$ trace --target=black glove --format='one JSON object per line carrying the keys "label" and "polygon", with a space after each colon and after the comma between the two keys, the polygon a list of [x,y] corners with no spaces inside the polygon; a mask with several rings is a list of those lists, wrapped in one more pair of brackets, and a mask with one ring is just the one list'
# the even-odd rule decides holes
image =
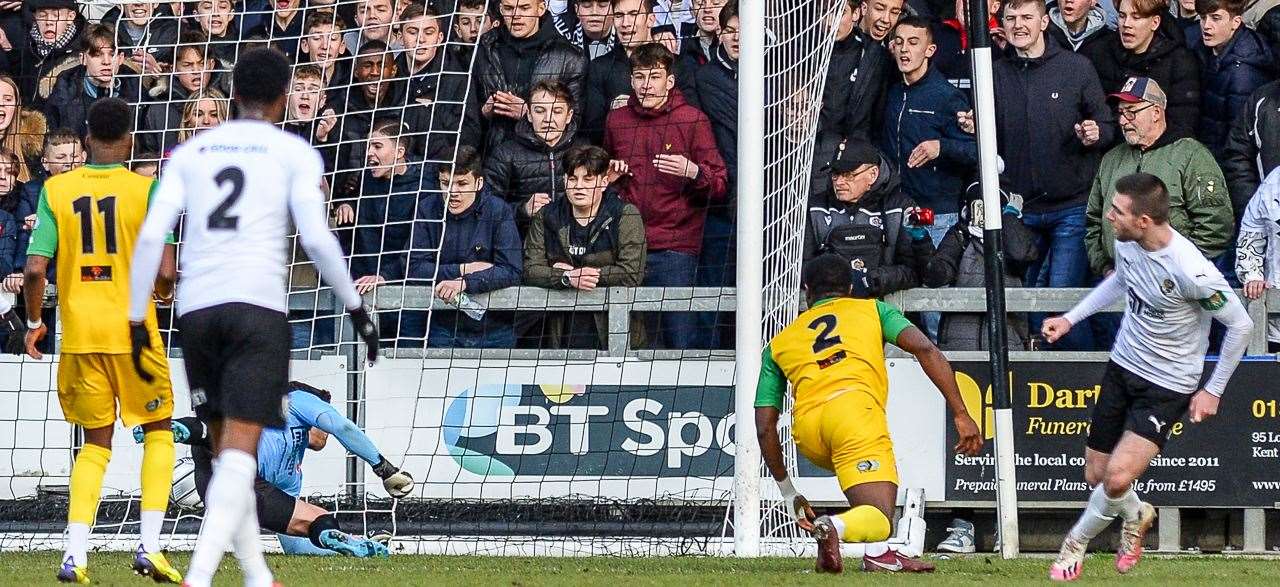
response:
{"label": "black glove", "polygon": [[15,309],[10,309],[9,311],[0,316],[9,332],[4,341],[4,352],[9,354],[20,355],[25,354],[25,337],[27,330],[25,322],[20,318]]}
{"label": "black glove", "polygon": [[363,306],[349,311],[350,316],[354,327],[358,335],[366,345],[368,362],[372,364],[377,361],[379,346],[379,341],[377,328],[366,311]]}
{"label": "black glove", "polygon": [[140,378],[146,383],[150,383],[154,381],[154,376],[147,372],[143,367],[141,361],[141,355],[143,350],[150,347],[150,334],[145,324],[136,324],[130,323],[131,356],[134,367]]}

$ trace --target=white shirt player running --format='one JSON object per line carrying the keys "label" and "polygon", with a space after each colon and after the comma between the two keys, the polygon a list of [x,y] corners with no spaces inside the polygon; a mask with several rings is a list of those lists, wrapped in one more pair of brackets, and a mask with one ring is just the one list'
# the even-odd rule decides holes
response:
{"label": "white shirt player running", "polygon": [[1115,242],[1116,270],[1064,317],[1073,325],[1124,296],[1126,305],[1123,319],[1110,356],[1112,361],[1150,382],[1178,393],[1193,394],[1198,390],[1208,343],[1210,321],[1216,317],[1229,329],[1214,374],[1204,386],[1212,395],[1221,396],[1230,377],[1246,349],[1252,322],[1235,294],[1215,266],[1206,259],[1192,243],[1172,228],[1172,240],[1163,249],[1149,253],[1136,242]]}
{"label": "white shirt player running", "polygon": [[166,237],[184,210],[186,214],[176,308],[178,315],[221,304],[240,302],[286,313],[289,221],[296,225],[305,250],[347,309],[360,308],[361,300],[353,287],[336,238],[329,232],[321,183],[323,166],[320,154],[305,141],[263,121],[232,120],[198,134],[174,150],[164,169],[135,249],[130,301],[130,320],[140,320],[144,316]]}

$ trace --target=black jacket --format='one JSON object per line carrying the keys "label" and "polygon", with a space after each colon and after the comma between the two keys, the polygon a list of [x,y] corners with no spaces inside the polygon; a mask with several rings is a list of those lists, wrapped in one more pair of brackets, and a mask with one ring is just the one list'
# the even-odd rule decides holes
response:
{"label": "black jacket", "polygon": [[152,96],[145,106],[143,126],[135,131],[135,152],[154,152],[162,155],[178,145],[178,131],[182,126],[182,110],[190,95],[184,87],[177,82],[176,78],[170,77],[167,91],[158,96]]}
{"label": "black jacket", "polygon": [[571,147],[583,143],[577,138],[576,121],[571,121],[556,145],[548,145],[536,135],[528,119],[519,121],[515,129],[514,136],[496,147],[485,162],[484,171],[486,185],[490,191],[513,207],[521,234],[525,232],[529,219],[524,204],[534,193],[546,193],[554,200],[561,198],[565,195],[563,156]]}
{"label": "black jacket", "polygon": [[26,21],[27,28],[21,38],[9,38],[14,50],[10,53],[11,69],[14,62],[18,65],[16,71],[8,71],[19,85],[23,100],[28,107],[41,108],[52,90],[58,76],[64,71],[79,64],[77,53],[80,41],[88,24],[81,14],[77,11],[75,19],[76,32],[66,42],[55,47],[49,53],[42,55],[36,50],[36,46],[29,33],[35,21]]}
{"label": "black jacket", "polygon": [[1280,164],[1280,80],[1263,86],[1252,93],[1244,107],[1240,117],[1235,120],[1224,147],[1221,165],[1231,196],[1234,210],[1241,214],[1265,177]]}
{"label": "black jacket", "polygon": [[834,43],[826,76],[822,107],[819,115],[818,128],[820,133],[832,133],[842,138],[857,136],[873,141],[873,134],[879,132],[872,120],[883,113],[884,97],[891,75],[896,75],[896,69],[887,50],[880,44],[865,36],[855,27],[854,32],[848,38]]}
{"label": "black jacket", "polygon": [[710,120],[716,143],[727,170],[731,191],[737,175],[738,73],[738,62],[731,59],[723,48],[717,47],[715,59],[702,66],[697,76],[697,90],[701,108]]}
{"label": "black jacket", "polygon": [[882,156],[877,180],[862,198],[850,205],[837,200],[833,188],[809,199],[808,227],[805,232],[804,259],[810,259],[822,253],[833,252],[849,260],[854,269],[865,271],[872,296],[877,297],[918,286],[921,274],[935,249],[927,237],[920,240],[913,239],[905,227],[906,215],[903,211],[916,205],[901,189],[898,175],[889,162]]}
{"label": "black jacket", "polygon": [[1201,91],[1201,76],[1199,62],[1186,47],[1183,33],[1171,19],[1164,19],[1144,54],[1132,54],[1120,44],[1118,35],[1115,43],[1109,46],[1095,63],[1104,93],[1119,92],[1128,77],[1148,77],[1156,81],[1165,92],[1168,102],[1166,116],[1170,131],[1179,136],[1193,137],[1200,117]]}
{"label": "black jacket", "polygon": [[1265,12],[1259,19],[1255,29],[1259,35],[1261,35],[1273,54],[1280,56],[1280,3]]}
{"label": "black jacket", "polygon": [[1073,40],[1067,33],[1063,25],[1058,24],[1061,17],[1057,6],[1050,6],[1049,11],[1051,22],[1046,32],[1064,48],[1085,56],[1091,64],[1095,64],[1102,59],[1102,54],[1107,51],[1110,46],[1119,44],[1118,32],[1107,25],[1105,12],[1100,6],[1095,6],[1090,14],[1086,16],[1088,21],[1081,35]]}
{"label": "black jacket", "polygon": [[97,97],[90,97],[86,91],[85,66],[78,65],[60,75],[44,107],[43,111],[50,129],[67,128],[83,138],[87,133],[87,113],[90,105],[100,97],[120,97],[135,106],[141,97],[137,77],[128,75],[118,75],[111,91],[101,91]]}
{"label": "black jacket", "polygon": [[[996,120],[997,141],[1011,190],[1024,195],[1028,212],[1046,212],[1086,204],[1092,180],[1102,155],[1116,137],[1114,116],[1107,104],[1095,71],[1083,56],[1063,49],[1057,42],[1048,38],[1043,56],[1034,59],[1012,56],[996,62],[993,67],[994,85],[999,115]],[[1082,145],[1075,132],[1074,125],[1084,120],[1096,120],[1100,129],[1100,140],[1089,148]]]}
{"label": "black jacket", "polygon": [[1199,38],[1193,46],[1195,53],[1201,64],[1203,77],[1201,118],[1198,127],[1197,138],[1209,148],[1217,158],[1221,159],[1231,124],[1243,111],[1252,92],[1273,79],[1275,75],[1275,63],[1272,53],[1260,36],[1251,30],[1241,27],[1226,44],[1221,53],[1216,55]]}
{"label": "black jacket", "polygon": [[408,77],[407,104],[416,104],[416,118],[428,124],[426,140],[418,139],[419,145],[427,160],[450,160],[457,145],[479,145],[482,139],[479,106],[475,95],[469,92],[470,79],[466,64],[457,63],[447,51],[442,50],[417,74],[411,73],[404,52],[396,58],[400,75]]}
{"label": "black jacket", "polygon": [[[558,79],[568,86],[576,104],[582,103],[586,62],[582,52],[558,34],[547,17],[543,22],[538,32],[529,39],[514,39],[504,26],[482,35],[476,48],[473,82],[478,103],[482,104],[498,91],[510,92],[527,99],[531,86],[541,79]],[[495,115],[489,117],[486,138],[487,147],[490,152],[507,139],[514,130],[515,120]],[[503,60],[515,60],[507,64]]]}

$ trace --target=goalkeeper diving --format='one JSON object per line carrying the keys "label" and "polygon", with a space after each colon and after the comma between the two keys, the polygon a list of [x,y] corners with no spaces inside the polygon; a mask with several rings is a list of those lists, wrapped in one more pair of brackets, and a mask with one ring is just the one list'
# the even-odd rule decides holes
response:
{"label": "goalkeeper diving", "polygon": [[[787,507],[801,528],[810,532],[818,542],[818,571],[837,573],[843,571],[840,542],[864,543],[863,571],[932,572],[933,565],[901,554],[888,543],[900,480],[887,421],[888,380],[883,343],[891,343],[915,356],[927,376],[941,392],[952,414],[959,440],[954,450],[972,456],[981,449],[983,439],[977,426],[966,410],[951,367],[940,351],[892,305],[868,297],[864,274],[850,270],[849,262],[835,254],[823,254],[804,265],[803,285],[809,308],[773,338],[763,352],[755,406],[757,434],[766,465],[779,486]],[[791,429],[797,450],[814,464],[835,473],[851,508],[837,515],[817,517],[788,477],[777,426],[789,382],[795,392]]]}
{"label": "goalkeeper diving", "polygon": [[[264,428],[258,444],[258,476],[255,482],[256,503],[259,522],[263,528],[276,533],[285,554],[321,555],[340,554],[358,557],[384,557],[390,555],[387,546],[381,542],[342,532],[335,514],[299,498],[302,488],[302,462],[307,450],[323,450],[330,435],[336,437],[345,448],[370,464],[391,496],[397,498],[408,496],[415,484],[412,477],[389,462],[382,456],[372,441],[355,423],[338,413],[330,403],[331,395],[328,391],[295,381],[289,383],[288,406],[284,428]],[[174,441],[191,445],[197,491],[203,501],[212,471],[212,454],[206,427],[195,417],[173,419]],[[141,429],[134,429],[135,440],[141,438]]]}

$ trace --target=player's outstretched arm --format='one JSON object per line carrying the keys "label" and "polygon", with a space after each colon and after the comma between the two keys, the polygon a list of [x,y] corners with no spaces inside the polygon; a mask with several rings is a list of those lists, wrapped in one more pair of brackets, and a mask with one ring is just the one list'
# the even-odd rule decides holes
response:
{"label": "player's outstretched arm", "polygon": [[762,354],[762,364],[757,387],[755,406],[755,419],[758,442],[767,468],[779,487],[788,511],[796,520],[800,528],[807,531],[812,530],[812,521],[817,517],[805,498],[798,493],[788,475],[778,430],[778,423],[787,387],[787,379],[772,357],[771,347],[766,346]]}
{"label": "player's outstretched arm", "polygon": [[983,442],[982,436],[975,422],[968,413],[959,390],[952,367],[939,349],[917,328],[913,326],[903,329],[899,334],[894,344],[916,357],[925,373],[940,391],[953,416],[953,420],[959,440],[954,448],[956,452],[968,455],[975,455],[981,449]]}
{"label": "player's outstretched arm", "polygon": [[1247,349],[1248,341],[1254,325],[1252,320],[1236,295],[1229,292],[1214,292],[1210,297],[1200,300],[1201,306],[1210,312],[1213,317],[1224,325],[1227,329],[1217,363],[1212,374],[1202,389],[1193,396],[1189,411],[1190,420],[1195,423],[1201,422],[1217,413],[1218,404],[1233,373]]}
{"label": "player's outstretched arm", "polygon": [[386,460],[373,442],[355,423],[339,414],[330,407],[315,418],[315,425],[336,438],[349,451],[368,463],[383,482],[384,487],[392,497],[403,498],[410,494],[414,486],[414,481],[412,477]]}
{"label": "player's outstretched arm", "polygon": [[169,168],[161,179],[155,195],[149,205],[147,215],[136,242],[130,268],[130,294],[129,319],[131,323],[140,324],[145,320],[162,262],[168,235],[176,223],[183,207],[184,197],[180,169]]}
{"label": "player's outstretched arm", "polygon": [[1094,314],[1103,310],[1125,294],[1125,285],[1121,271],[1118,269],[1109,275],[1082,300],[1066,314],[1046,319],[1042,325],[1042,335],[1048,343],[1054,343],[1068,333],[1074,325]]}

